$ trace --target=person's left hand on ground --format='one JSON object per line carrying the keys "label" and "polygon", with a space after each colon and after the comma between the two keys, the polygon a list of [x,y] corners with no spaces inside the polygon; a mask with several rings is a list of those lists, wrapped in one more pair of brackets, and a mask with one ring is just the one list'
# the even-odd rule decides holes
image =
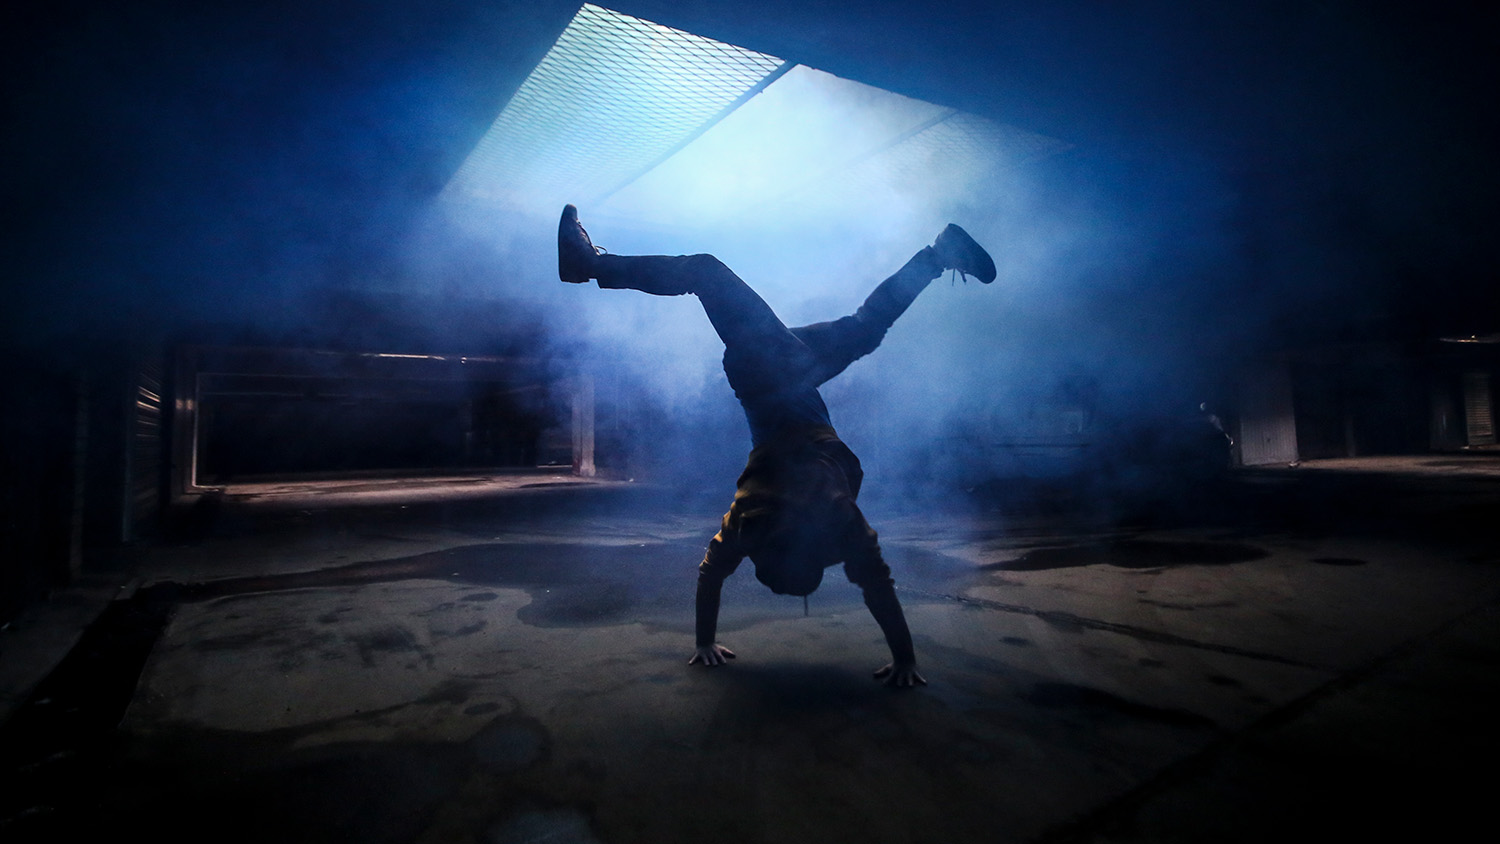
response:
{"label": "person's left hand on ground", "polygon": [[874,672],[874,678],[879,679],[883,678],[886,686],[901,688],[908,688],[927,684],[926,680],[918,673],[915,664],[905,665],[899,665],[892,663],[884,666]]}
{"label": "person's left hand on ground", "polygon": [[726,664],[726,660],[735,658],[734,652],[722,646],[716,644],[708,646],[697,646],[694,654],[689,661],[688,665],[701,664],[708,667]]}

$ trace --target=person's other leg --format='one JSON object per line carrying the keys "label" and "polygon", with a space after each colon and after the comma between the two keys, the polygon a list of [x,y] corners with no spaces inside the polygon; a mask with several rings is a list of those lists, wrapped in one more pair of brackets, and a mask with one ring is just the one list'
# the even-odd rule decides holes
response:
{"label": "person's other leg", "polygon": [[791,328],[790,332],[812,350],[818,362],[813,379],[815,384],[822,384],[842,372],[853,362],[877,348],[896,319],[905,312],[931,281],[939,276],[944,269],[929,246],[915,255],[896,273],[876,287],[854,314],[832,321]]}
{"label": "person's other leg", "polygon": [[830,425],[827,410],[811,378],[818,362],[812,351],[792,334],[759,295],[717,259],[709,255],[671,256],[622,256],[597,253],[576,218],[576,208],[566,206],[559,227],[559,276],[564,282],[579,283],[596,278],[601,287],[634,289],[657,295],[696,295],[725,347],[723,366],[729,383],[744,409],[754,446],[780,436],[779,431]]}
{"label": "person's other leg", "polygon": [[856,360],[877,348],[892,325],[910,306],[926,287],[945,270],[956,269],[968,276],[972,274],[986,284],[994,280],[995,270],[991,257],[960,227],[950,224],[931,245],[919,251],[897,272],[877,286],[855,313],[837,320],[792,328],[791,332],[814,352],[818,360],[813,383],[820,385],[840,373]]}
{"label": "person's other leg", "polygon": [[577,218],[577,208],[568,204],[562,212],[558,232],[559,276],[564,282],[581,283],[594,278],[602,288],[631,289],[662,296],[693,294],[698,296],[711,323],[728,350],[746,346],[784,345],[797,342],[789,334],[786,327],[759,295],[717,258],[707,254],[676,256],[624,256],[598,252]]}
{"label": "person's other leg", "polygon": [[[723,365],[731,387],[749,412],[766,397],[783,394],[799,386],[815,387],[811,377],[819,358],[783,324],[766,302],[747,284],[713,255],[633,256],[600,255],[596,266],[598,284],[604,288],[628,288],[658,295],[695,294],[725,347]],[[759,428],[760,419],[752,419],[752,428]]]}
{"label": "person's other leg", "polygon": [[758,294],[715,256],[704,254],[680,256],[624,256],[605,254],[598,256],[595,278],[601,288],[629,288],[657,295],[675,295],[692,294],[698,297],[712,325],[727,348],[750,344],[778,343],[790,339],[787,328]]}

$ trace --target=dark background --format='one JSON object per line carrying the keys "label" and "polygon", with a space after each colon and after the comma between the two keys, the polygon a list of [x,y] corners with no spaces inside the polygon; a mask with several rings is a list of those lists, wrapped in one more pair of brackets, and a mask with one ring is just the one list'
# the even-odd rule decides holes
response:
{"label": "dark background", "polygon": [[[1234,331],[1236,314],[1269,310],[1273,323],[1254,322],[1252,335],[1267,344],[1360,330],[1425,336],[1494,330],[1493,235],[1496,212],[1495,32],[1489,12],[1468,4],[1069,2],[996,4],[627,2],[619,10],[1066,140],[1080,149],[1054,176],[1061,191],[1078,181],[1116,217],[1156,216],[1183,230],[1165,228],[1136,284],[1166,287],[1181,299],[1214,301],[1224,331]],[[448,178],[577,7],[570,3],[94,3],[8,4],[5,19],[4,237],[8,334],[13,342],[45,345],[61,335],[119,331],[123,324],[179,325],[188,320],[247,324],[293,321],[310,290],[373,286],[391,269],[386,251]],[[1225,225],[1213,277],[1173,277],[1173,267],[1205,248],[1194,222],[1210,218]]]}
{"label": "dark background", "polygon": [[[1122,254],[1055,268],[1074,280],[1052,322],[1077,325],[1077,354],[1062,331],[1036,356],[1049,378],[1024,386],[1039,404],[1077,405],[1089,395],[1118,432],[1161,408],[1161,385],[1186,384],[1179,398],[1232,400],[1235,368],[1248,361],[1296,355],[1299,421],[1313,457],[1359,439],[1366,452],[1425,447],[1420,372],[1437,337],[1500,332],[1500,286],[1495,285],[1497,32],[1492,11],[1475,4],[1064,2],[985,3],[773,2],[619,2],[617,10],[1072,143],[1028,178],[1050,213],[1132,233]],[[111,366],[189,344],[515,355],[546,349],[568,315],[483,292],[497,265],[479,252],[416,279],[397,253],[437,194],[578,7],[568,2],[22,2],[0,11],[4,130],[0,135],[4,348],[13,375],[4,432],[6,540],[11,555],[54,559],[10,595],[58,580],[79,464],[115,466],[120,456],[91,441],[87,460],[75,446],[79,406],[111,406]],[[427,436],[420,412],[386,410],[405,442],[370,445],[372,454],[400,451]],[[742,435],[729,398],[679,427]],[[451,433],[434,433],[432,455],[400,453],[402,467],[456,463]],[[732,475],[740,444],[681,462],[693,471]],[[1093,367],[1129,359],[1132,390],[1109,390],[1119,380]],[[1399,409],[1359,415],[1366,430],[1351,431],[1350,406]],[[659,420],[673,414],[649,406],[632,417]],[[600,433],[629,440],[636,429]]]}

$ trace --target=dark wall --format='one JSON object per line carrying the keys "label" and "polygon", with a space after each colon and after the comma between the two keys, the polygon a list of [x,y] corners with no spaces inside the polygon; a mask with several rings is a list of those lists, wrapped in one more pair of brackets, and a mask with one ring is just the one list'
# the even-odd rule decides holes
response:
{"label": "dark wall", "polygon": [[568,416],[543,396],[513,395],[504,384],[449,384],[438,390],[424,389],[421,397],[406,396],[398,383],[349,385],[341,394],[296,396],[224,395],[205,399],[201,405],[199,482],[210,485],[266,475],[448,469],[463,467],[536,467],[539,441],[544,429],[567,425]]}
{"label": "dark wall", "polygon": [[73,475],[73,439],[78,395],[74,373],[45,367],[44,362],[13,354],[6,355],[12,361],[10,380],[16,400],[7,403],[6,413],[0,415],[0,513],[0,621],[8,620],[25,605],[67,579]]}

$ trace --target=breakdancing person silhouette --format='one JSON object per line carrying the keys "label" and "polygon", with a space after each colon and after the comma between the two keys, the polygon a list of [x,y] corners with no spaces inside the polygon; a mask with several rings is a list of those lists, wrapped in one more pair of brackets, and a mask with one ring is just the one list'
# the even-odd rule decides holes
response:
{"label": "breakdancing person silhouette", "polygon": [[933,279],[949,268],[991,283],[997,274],[991,257],[961,228],[951,224],[873,291],[855,313],[834,321],[788,329],[756,292],[715,257],[705,254],[682,256],[623,256],[598,251],[578,221],[576,208],[569,204],[562,212],[558,234],[559,279],[580,284],[594,278],[601,288],[632,289],[659,296],[695,294],[725,347],[722,366],[750,424],[752,448],[732,502],[699,567],[696,598],[696,649],[688,664],[720,666],[736,654],[715,642],[722,584],[748,555],[758,579],[775,593],[806,596],[819,587],[825,568],[843,561],[847,578],[862,589],[864,602],[885,636],[893,660],[874,673],[889,686],[908,687],[926,683],[917,668],[911,635],[875,534],[856,504],[863,476],[859,460],[837,435],[817,388],[879,345],[888,329]]}

